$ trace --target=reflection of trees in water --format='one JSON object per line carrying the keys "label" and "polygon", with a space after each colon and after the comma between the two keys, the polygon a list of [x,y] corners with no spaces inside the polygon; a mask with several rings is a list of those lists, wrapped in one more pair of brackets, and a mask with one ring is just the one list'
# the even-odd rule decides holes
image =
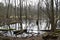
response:
{"label": "reflection of trees in water", "polygon": [[[33,20],[29,21],[28,19],[27,25],[28,23],[27,27],[27,31],[31,33],[38,33],[38,28],[37,30],[38,26],[36,23],[36,20]],[[39,23],[39,29],[42,30],[46,29],[49,25],[48,26],[47,20],[43,21],[44,20],[40,20]],[[25,27],[26,23],[24,20],[22,24],[23,26],[22,25],[23,29],[26,29],[26,25]],[[18,23],[16,23],[16,28],[17,27],[16,29],[19,30],[20,30],[20,24]],[[13,25],[10,25],[10,29],[11,28],[15,29],[15,28],[15,24],[11,24]],[[11,35],[9,34],[11,33],[7,32],[5,34],[7,33],[7,35]],[[13,32],[12,30],[12,35],[14,35]],[[42,34],[44,32],[39,32]],[[5,26],[7,26],[6,24]],[[4,26],[4,28],[5,28],[5,27]]]}
{"label": "reflection of trees in water", "polygon": [[[36,20],[30,20],[32,21],[28,21],[27,24],[28,24],[27,27],[27,31],[31,33],[37,33],[38,31],[37,27],[38,29],[38,25],[36,24]],[[40,23],[42,24],[38,24],[42,26],[39,26],[40,30],[41,28],[42,30],[43,26],[45,27],[44,23],[46,22],[41,21],[38,23],[42,22]],[[16,23],[16,29],[19,30],[20,30],[20,24],[18,23]],[[26,22],[24,21],[23,20],[22,27],[25,27],[22,29],[26,29],[26,26],[25,28]],[[10,29],[11,28],[15,29],[15,24],[11,24],[13,25],[10,25]],[[11,33],[7,32],[8,35],[11,35],[9,34]],[[13,32],[12,30],[12,35],[14,35]],[[30,23],[29,24],[29,22],[30,22]]]}
{"label": "reflection of trees in water", "polygon": [[60,20],[58,20],[57,23],[57,28],[60,29]]}

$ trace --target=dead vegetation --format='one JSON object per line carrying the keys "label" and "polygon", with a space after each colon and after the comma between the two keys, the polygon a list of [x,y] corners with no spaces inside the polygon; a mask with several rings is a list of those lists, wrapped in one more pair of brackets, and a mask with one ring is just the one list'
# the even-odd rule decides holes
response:
{"label": "dead vegetation", "polygon": [[0,36],[0,40],[43,40],[41,36],[33,36],[25,38],[24,37],[18,38],[20,37],[4,37]]}

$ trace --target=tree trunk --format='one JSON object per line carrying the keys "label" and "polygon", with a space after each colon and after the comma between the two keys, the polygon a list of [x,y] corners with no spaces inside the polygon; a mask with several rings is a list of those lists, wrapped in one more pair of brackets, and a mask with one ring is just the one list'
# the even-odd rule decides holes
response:
{"label": "tree trunk", "polygon": [[53,0],[51,0],[51,20],[50,18],[51,24],[51,31],[54,32],[56,28],[55,24],[54,15],[54,4]]}
{"label": "tree trunk", "polygon": [[21,0],[20,1],[20,21],[21,31],[22,29],[22,4],[21,6],[22,2]]}

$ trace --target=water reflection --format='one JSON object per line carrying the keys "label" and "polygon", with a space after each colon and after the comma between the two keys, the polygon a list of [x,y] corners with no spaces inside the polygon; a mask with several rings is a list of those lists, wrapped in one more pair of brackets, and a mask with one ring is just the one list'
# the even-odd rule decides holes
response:
{"label": "water reflection", "polygon": [[[26,21],[24,20],[22,24],[23,29],[27,29],[28,32],[33,34],[36,33],[37,35],[38,31],[38,26],[36,24],[36,20],[27,21],[27,25],[26,26]],[[20,26],[21,28],[20,23],[15,23],[17,24],[11,24],[10,27],[12,29],[20,30]],[[46,24],[45,20],[44,23],[42,20],[40,25],[39,23],[39,26],[40,30],[43,30],[45,28]],[[5,33],[4,31],[4,35],[12,36],[13,34],[14,36],[13,31],[16,31],[14,30],[10,32],[11,31],[9,31]],[[6,25],[3,27],[1,27],[1,29],[5,28],[3,29],[9,29],[8,25]],[[41,32],[41,33],[42,33],[43,32]],[[11,34],[12,32],[12,35]]]}
{"label": "water reflection", "polygon": [[[27,29],[27,32],[32,33],[30,34],[23,33],[24,37],[33,35],[37,35],[38,31],[38,25],[36,25],[36,20],[27,21],[27,25],[25,19],[22,24],[23,29]],[[47,22],[46,24],[46,20],[42,21],[44,20],[40,20],[39,23],[39,29],[42,30],[48,29],[46,26]],[[4,31],[3,33],[2,31],[0,32],[6,36],[7,34],[7,36],[11,36],[14,37],[16,35],[12,33],[14,32],[13,31],[16,31],[14,30],[12,31]],[[20,30],[20,26],[21,28],[20,23],[15,23],[17,24],[12,24],[11,23],[10,28],[13,29]],[[9,29],[8,25],[4,25],[3,27],[0,27],[0,29]],[[42,34],[45,32],[39,31],[41,35]],[[21,35],[18,35],[19,38]],[[51,30],[51,27],[50,28]]]}

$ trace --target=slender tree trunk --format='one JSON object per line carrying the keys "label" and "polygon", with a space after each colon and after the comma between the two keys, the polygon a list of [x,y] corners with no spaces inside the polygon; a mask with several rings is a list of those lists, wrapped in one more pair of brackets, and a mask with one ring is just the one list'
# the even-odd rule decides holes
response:
{"label": "slender tree trunk", "polygon": [[38,16],[37,22],[38,30],[38,36],[39,34],[39,29],[40,31],[39,26],[39,8],[40,0],[39,0],[38,5],[38,12],[37,16]]}
{"label": "slender tree trunk", "polygon": [[51,31],[54,32],[56,28],[56,27],[54,23],[55,19],[54,21],[54,2],[55,1],[51,0],[51,20],[50,18],[51,26]]}
{"label": "slender tree trunk", "polygon": [[26,25],[26,30],[27,28],[27,0],[26,0],[26,4],[25,13],[26,19],[25,17]]}
{"label": "slender tree trunk", "polygon": [[22,2],[21,0],[20,1],[20,26],[22,31],[22,4],[21,6]]}

